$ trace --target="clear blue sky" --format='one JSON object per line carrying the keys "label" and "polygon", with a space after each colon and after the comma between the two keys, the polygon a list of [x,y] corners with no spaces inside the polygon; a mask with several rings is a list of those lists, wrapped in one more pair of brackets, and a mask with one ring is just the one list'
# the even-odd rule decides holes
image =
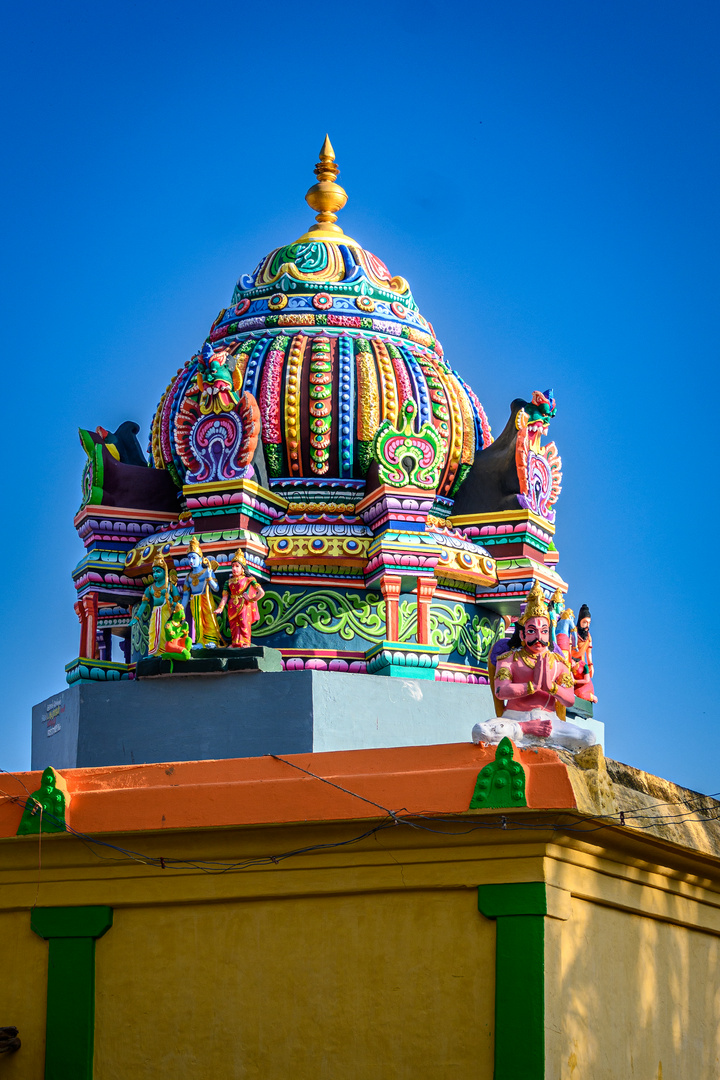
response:
{"label": "clear blue sky", "polygon": [[591,606],[598,689],[607,754],[705,792],[720,791],[718,581],[710,573],[717,524],[718,283],[718,136],[720,8],[702,0],[526,0],[439,4],[251,5],[219,2],[26,3],[1,8],[5,237],[2,274],[5,417],[3,427],[3,709],[0,715],[0,766],[12,770],[29,766],[30,706],[64,686],[64,664],[78,654],[78,630],[70,572],[83,550],[73,528],[84,457],[75,431],[137,419],[146,435],[153,410],[172,373],[200,346],[217,311],[229,302],[235,280],[271,248],[295,239],[313,219],[303,200],[324,133],[332,137],[349,201],[341,219],[347,232],[409,280],[424,315],[432,321],[449,358],[475,388],[499,434],[512,398],[553,386],[559,406],[552,433],[564,461],[556,538],[572,607]]}

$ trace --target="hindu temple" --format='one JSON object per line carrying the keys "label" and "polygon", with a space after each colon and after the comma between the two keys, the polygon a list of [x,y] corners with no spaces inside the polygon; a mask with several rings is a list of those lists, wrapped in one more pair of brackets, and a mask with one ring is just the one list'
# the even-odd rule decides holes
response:
{"label": "hindu temple", "polygon": [[590,610],[560,576],[554,540],[562,467],[550,430],[557,406],[552,389],[509,388],[505,423],[495,439],[481,402],[416,305],[409,283],[344,232],[337,219],[347,200],[327,137],[306,198],[316,221],[240,278],[207,333],[158,393],[145,450],[136,421],[79,431],[86,458],[76,529],[86,551],[73,573],[81,644],[66,666],[66,687],[33,709],[32,771],[2,776],[0,808],[0,919],[5,977],[0,984],[0,1073],[12,1080],[153,1080],[161,1075],[316,1080],[478,1077],[482,1080],[559,1080],[717,1076],[720,1057],[720,803],[603,756],[603,725],[596,720]]}
{"label": "hindu temple", "polygon": [[[553,628],[576,631],[553,541],[562,459],[547,435],[557,408],[552,391],[530,388],[512,401],[504,428],[495,440],[480,399],[443,351],[432,323],[419,311],[408,282],[344,232],[336,217],[347,201],[330,141],[326,136],[306,199],[317,218],[301,236],[262,257],[252,273],[241,275],[198,349],[182,363],[161,393],[145,454],[136,422],[79,431],[87,458],[75,526],[86,550],[74,572],[80,633],[79,653],[66,666],[65,719],[53,739],[52,764],[90,764],[292,750],[423,743],[466,737],[468,715],[482,721],[497,713],[490,684],[494,648],[524,610],[533,586],[554,615]],[[240,582],[252,583],[252,609],[225,596],[235,560]],[[569,710],[598,734],[589,691]],[[267,716],[263,738],[243,719],[259,709]],[[219,728],[214,735],[200,718],[211,700]],[[232,673],[263,670],[264,681],[227,679]],[[50,746],[36,723],[36,741],[44,764]],[[48,707],[48,728],[57,727],[58,699]],[[118,731],[122,714],[124,751],[107,732]],[[231,641],[247,647],[242,655],[226,653]],[[235,608],[248,626],[231,625]],[[172,713],[174,742],[163,718]],[[367,705],[367,716],[358,716],[358,698]],[[201,747],[192,734],[202,726]]]}

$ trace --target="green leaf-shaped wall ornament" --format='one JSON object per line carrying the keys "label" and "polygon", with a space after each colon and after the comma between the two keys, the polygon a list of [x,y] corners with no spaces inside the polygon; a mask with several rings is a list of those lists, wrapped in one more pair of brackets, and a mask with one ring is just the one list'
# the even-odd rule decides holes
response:
{"label": "green leaf-shaped wall ornament", "polygon": [[496,751],[495,760],[484,767],[478,775],[473,795],[470,804],[469,809],[506,808],[517,806],[527,806],[525,791],[525,771],[520,763],[514,760],[514,748],[509,738],[505,737],[500,742]]}
{"label": "green leaf-shaped wall ornament", "polygon": [[439,482],[446,448],[444,439],[431,422],[424,422],[416,434],[414,428],[417,406],[410,397],[403,403],[396,428],[388,419],[381,423],[373,440],[372,447],[373,455],[378,464],[380,481],[384,484],[394,487],[412,486],[428,490],[435,490]]}

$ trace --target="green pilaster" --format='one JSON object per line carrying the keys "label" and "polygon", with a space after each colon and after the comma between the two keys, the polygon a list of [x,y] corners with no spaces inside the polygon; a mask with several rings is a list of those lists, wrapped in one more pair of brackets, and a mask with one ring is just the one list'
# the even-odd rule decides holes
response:
{"label": "green pilaster", "polygon": [[496,920],[495,1061],[494,1080],[545,1080],[544,1000],[544,917],[547,913],[546,887],[543,882],[479,885],[478,904],[481,914]]}
{"label": "green pilaster", "polygon": [[35,908],[31,916],[31,926],[34,932],[49,942],[46,1037],[45,1080],[92,1080],[93,1068],[95,1002],[95,941],[112,926],[113,914],[111,907],[101,906],[70,908]]}

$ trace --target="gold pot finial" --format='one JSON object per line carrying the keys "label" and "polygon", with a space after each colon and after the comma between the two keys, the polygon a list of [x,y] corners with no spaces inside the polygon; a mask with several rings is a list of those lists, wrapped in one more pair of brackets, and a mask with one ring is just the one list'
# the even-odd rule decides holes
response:
{"label": "gold pot finial", "polygon": [[343,229],[335,224],[337,217],[336,211],[341,210],[347,202],[347,195],[344,189],[335,182],[339,169],[335,162],[335,153],[327,133],[319,155],[320,159],[314,170],[318,180],[308,191],[305,197],[311,208],[317,211],[315,224],[308,230],[309,234],[343,235]]}

